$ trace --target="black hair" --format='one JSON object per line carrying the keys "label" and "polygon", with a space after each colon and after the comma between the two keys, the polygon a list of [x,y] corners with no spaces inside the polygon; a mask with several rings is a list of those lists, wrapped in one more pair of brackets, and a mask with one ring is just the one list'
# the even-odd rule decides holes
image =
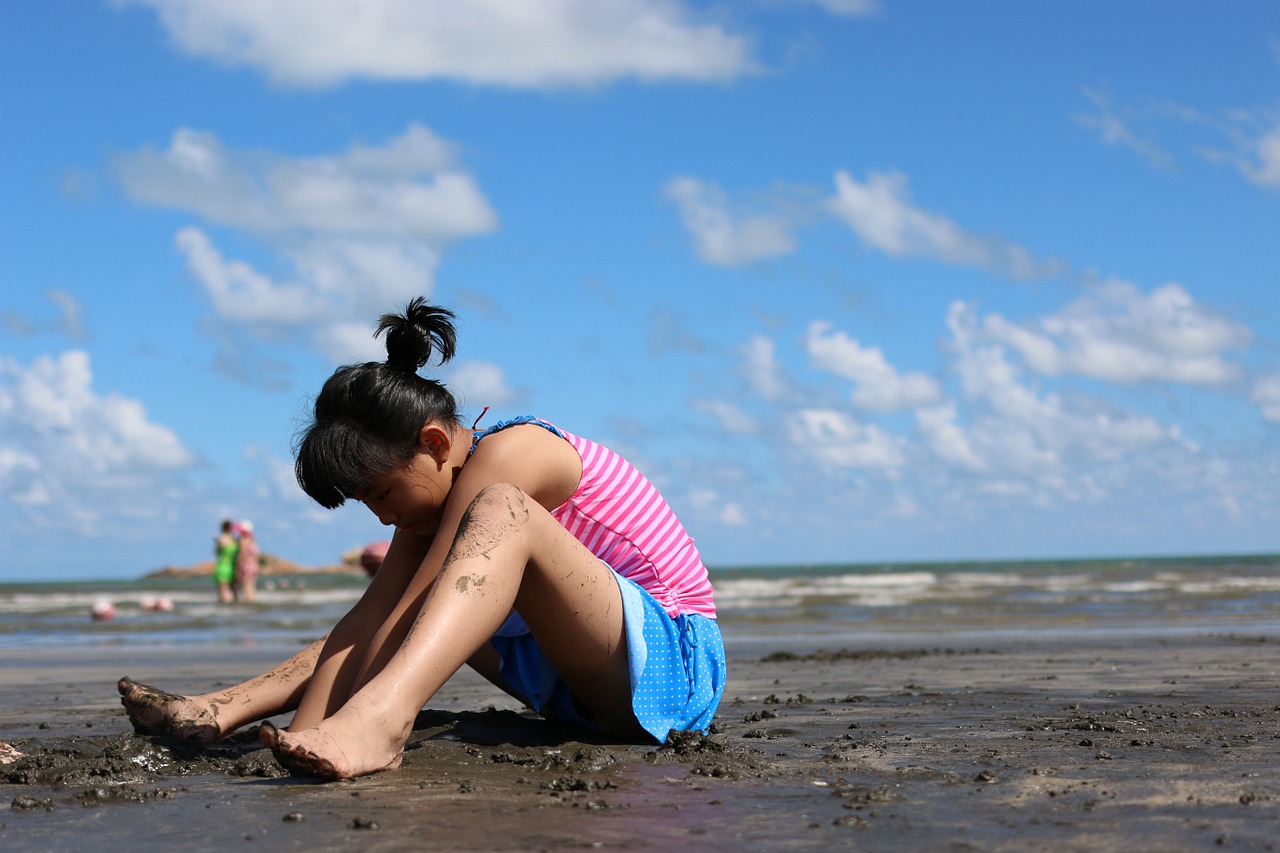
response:
{"label": "black hair", "polygon": [[371,481],[408,462],[417,452],[420,429],[432,419],[453,425],[459,418],[457,400],[441,382],[417,374],[435,353],[442,365],[455,355],[456,337],[452,312],[416,296],[400,314],[383,314],[373,336],[385,335],[387,361],[340,366],[325,383],[314,403],[314,414],[295,443],[295,472],[299,485],[314,501],[331,510],[364,489]]}

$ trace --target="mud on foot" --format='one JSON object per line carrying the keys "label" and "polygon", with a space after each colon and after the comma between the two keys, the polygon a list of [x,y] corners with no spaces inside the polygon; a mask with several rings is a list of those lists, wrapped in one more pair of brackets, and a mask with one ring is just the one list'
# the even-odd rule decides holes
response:
{"label": "mud on foot", "polygon": [[200,700],[173,694],[126,678],[119,679],[117,686],[123,705],[135,731],[140,734],[165,736],[196,743],[207,744],[219,740],[223,734],[217,718],[217,705],[204,703]]}

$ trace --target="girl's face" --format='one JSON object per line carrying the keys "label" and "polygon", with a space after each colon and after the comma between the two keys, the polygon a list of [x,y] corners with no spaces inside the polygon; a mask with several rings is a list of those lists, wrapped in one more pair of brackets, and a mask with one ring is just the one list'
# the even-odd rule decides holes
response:
{"label": "girl's face", "polygon": [[437,436],[431,436],[429,442],[421,447],[409,462],[376,478],[360,493],[354,496],[374,513],[382,524],[427,536],[433,536],[439,527],[453,479],[453,471],[449,464],[449,442],[436,443]]}

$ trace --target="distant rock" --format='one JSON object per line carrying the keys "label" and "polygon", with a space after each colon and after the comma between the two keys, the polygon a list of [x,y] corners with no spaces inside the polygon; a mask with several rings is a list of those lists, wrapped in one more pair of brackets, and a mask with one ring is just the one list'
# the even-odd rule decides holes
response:
{"label": "distant rock", "polygon": [[[363,572],[358,560],[353,564],[347,562],[345,553],[343,563],[319,567],[302,565],[276,555],[263,553],[260,559],[260,575],[278,575]],[[146,577],[189,577],[212,576],[215,564],[212,559],[186,567],[167,566],[147,574]]]}

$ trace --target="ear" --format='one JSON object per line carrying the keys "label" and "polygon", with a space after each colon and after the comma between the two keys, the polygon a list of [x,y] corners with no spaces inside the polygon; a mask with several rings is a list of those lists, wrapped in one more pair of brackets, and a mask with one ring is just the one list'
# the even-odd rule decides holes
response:
{"label": "ear", "polygon": [[452,446],[452,439],[450,433],[435,422],[429,422],[421,428],[418,437],[418,443],[419,451],[429,456],[442,465],[447,463],[450,457]]}

